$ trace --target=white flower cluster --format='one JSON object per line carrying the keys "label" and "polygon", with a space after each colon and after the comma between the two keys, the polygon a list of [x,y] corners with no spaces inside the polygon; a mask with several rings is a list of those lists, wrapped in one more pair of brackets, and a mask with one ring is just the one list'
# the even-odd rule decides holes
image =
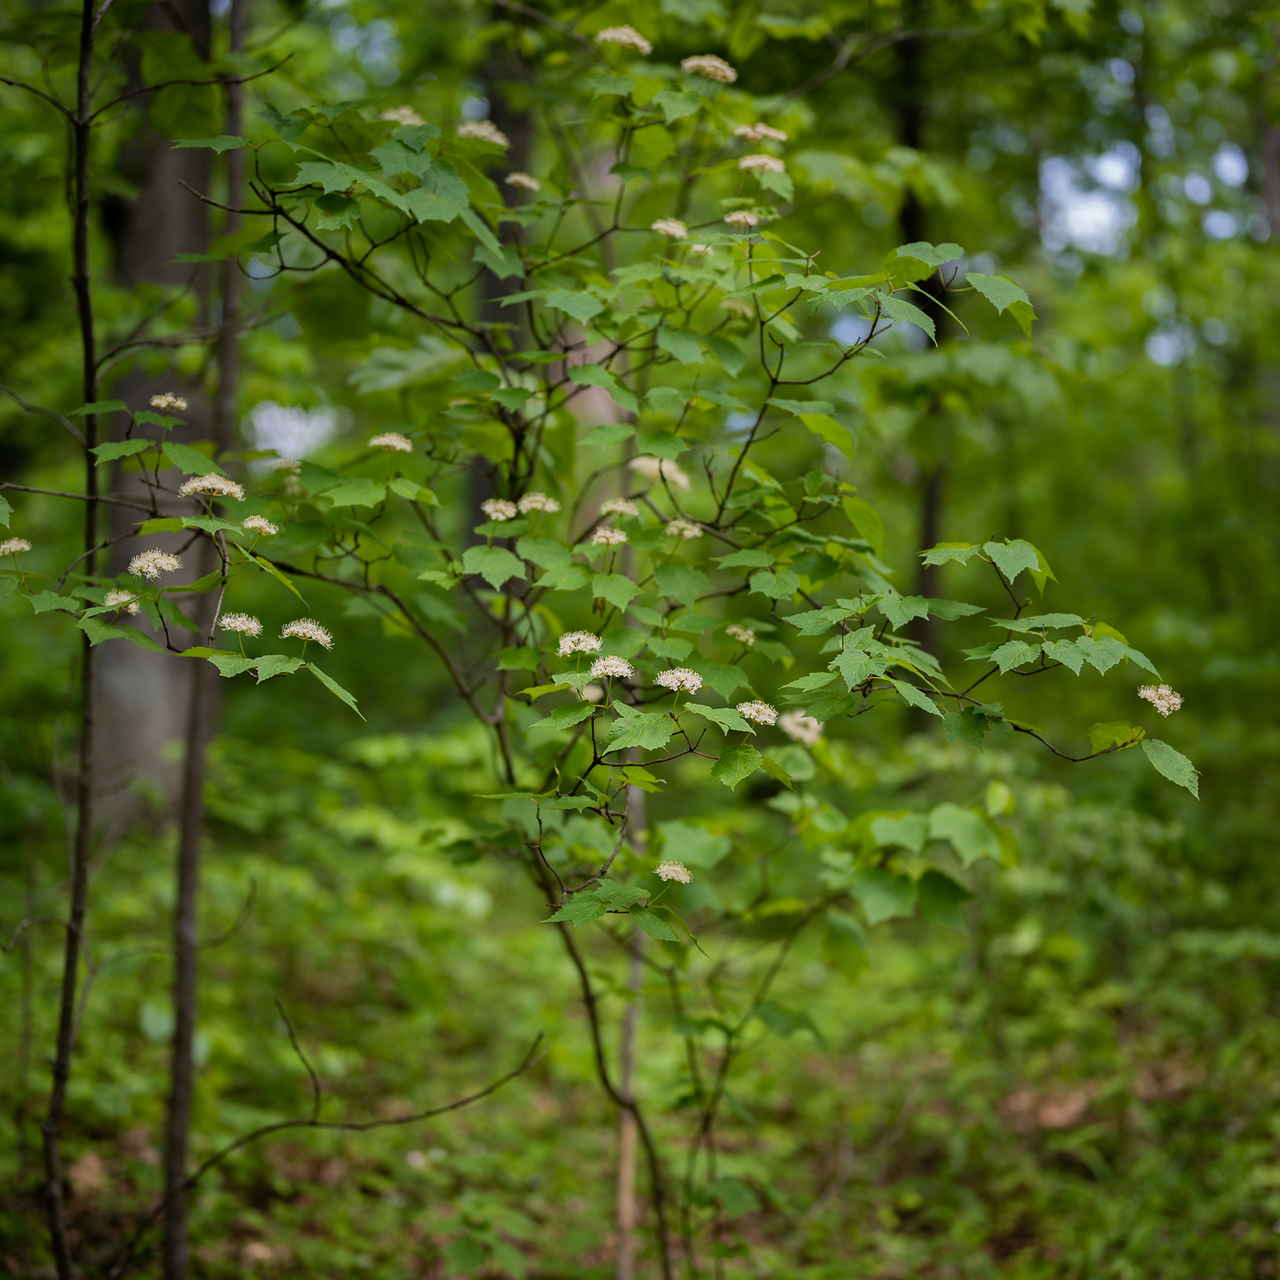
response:
{"label": "white flower cluster", "polygon": [[152,548],[135,555],[130,561],[126,571],[132,576],[141,577],[154,582],[160,574],[174,572],[182,567],[182,561],[178,556],[156,548]]}
{"label": "white flower cluster", "polygon": [[665,530],[666,534],[687,539],[693,539],[701,536],[703,532],[702,528],[694,522],[684,517],[676,517],[667,523]]}
{"label": "white flower cluster", "polygon": [[205,475],[192,477],[182,483],[179,489],[180,496],[205,495],[232,498],[241,502],[245,496],[245,488],[236,482],[216,473],[210,473]]}
{"label": "white flower cluster", "polygon": [[649,455],[643,455],[631,460],[629,465],[637,474],[651,482],[656,482],[660,477],[677,489],[685,490],[689,488],[689,478],[674,462]]}
{"label": "white flower cluster", "polygon": [[779,718],[778,727],[791,738],[807,747],[813,747],[823,736],[822,722],[798,711],[788,711]]}
{"label": "white flower cluster", "polygon": [[760,173],[774,172],[780,173],[785,171],[785,164],[782,159],[766,154],[760,153],[745,156],[739,159],[737,168],[747,172]]}
{"label": "white flower cluster", "polygon": [[125,589],[116,588],[108,591],[103,599],[104,606],[122,608],[131,616],[137,616],[141,611],[136,593]]}
{"label": "white flower cluster", "polygon": [[1158,686],[1142,686],[1137,693],[1139,697],[1150,702],[1161,716],[1166,717],[1181,708],[1184,699],[1167,684],[1162,684]]}
{"label": "white flower cluster", "polygon": [[218,628],[225,630],[239,633],[255,638],[259,636],[264,628],[260,620],[251,615],[235,612],[221,614],[218,620]]}
{"label": "white flower cluster", "polygon": [[516,504],[503,499],[488,499],[481,503],[481,508],[491,522],[500,523],[515,519],[518,514],[518,508]]}
{"label": "white flower cluster", "polygon": [[656,869],[656,873],[661,880],[668,881],[676,881],[683,884],[690,884],[693,877],[686,865],[677,861],[661,861]]}
{"label": "white flower cluster", "polygon": [[150,402],[151,406],[161,410],[167,414],[174,410],[184,411],[189,407],[186,399],[171,393],[167,392],[151,397]]}
{"label": "white flower cluster", "polygon": [[759,225],[760,218],[755,214],[746,210],[737,210],[726,215],[724,220],[732,226],[742,230]]}
{"label": "white flower cluster", "polygon": [[385,121],[393,122],[405,126],[421,126],[425,121],[408,104],[395,107],[389,108],[381,112],[380,118]]}
{"label": "white flower cluster", "polygon": [[11,556],[32,550],[32,544],[26,539],[19,537],[13,537],[0,542],[0,556]]}
{"label": "white flower cluster", "polygon": [[334,641],[330,632],[315,620],[311,619],[299,619],[287,624],[281,631],[281,638],[299,638],[306,642],[314,642],[328,649],[332,649]]}
{"label": "white flower cluster", "polygon": [[369,447],[389,451],[412,453],[414,448],[413,443],[409,438],[398,432],[384,432],[371,437],[368,442]]}
{"label": "white flower cluster", "polygon": [[748,647],[754,646],[756,639],[756,633],[752,628],[738,624],[731,624],[726,627],[726,634],[731,638],[737,640]]}
{"label": "white flower cluster", "polygon": [[510,139],[488,120],[462,123],[457,130],[457,135],[462,138],[466,138],[488,142],[501,147],[510,147]]}
{"label": "white flower cluster", "polygon": [[633,48],[645,56],[652,52],[653,44],[629,24],[601,29],[594,37],[596,44],[612,44],[624,48]]}
{"label": "white flower cluster", "polygon": [[535,192],[540,190],[541,184],[535,177],[524,172],[516,171],[508,174],[505,179],[506,184],[516,188]]}
{"label": "white flower cluster", "polygon": [[758,700],[753,700],[737,704],[737,711],[746,719],[755,723],[773,726],[778,718],[778,711],[769,704]]}
{"label": "white flower cluster", "polygon": [[592,665],[589,673],[592,678],[630,678],[635,674],[633,666],[624,659],[614,656],[607,656],[597,659]]}
{"label": "white flower cluster", "polygon": [[688,233],[688,228],[683,222],[670,218],[660,218],[651,223],[650,229],[669,238],[678,239],[684,238]]}
{"label": "white flower cluster", "polygon": [[731,84],[737,80],[738,73],[732,66],[716,55],[696,55],[683,59],[680,64],[681,69],[687,73],[700,75],[705,78]]}
{"label": "white flower cluster", "polygon": [[300,460],[286,457],[278,457],[272,463],[272,470],[277,472],[296,473],[300,470]]}
{"label": "white flower cluster", "polygon": [[735,136],[743,138],[754,144],[766,139],[779,142],[787,141],[788,136],[785,132],[772,127],[762,122],[755,123],[757,124],[740,126],[734,130]]}
{"label": "white flower cluster", "polygon": [[574,653],[588,653],[600,651],[602,642],[600,637],[592,633],[584,631],[572,631],[561,634],[558,644],[558,656],[567,657]]}
{"label": "white flower cluster", "polygon": [[697,255],[708,255],[714,253],[714,248],[709,245],[701,243],[692,243],[687,246],[689,253]]}
{"label": "white flower cluster", "polygon": [[601,516],[615,514],[625,517],[633,517],[639,515],[639,509],[636,503],[629,499],[623,498],[615,498],[602,503],[599,509]]}
{"label": "white flower cluster", "polygon": [[704,680],[699,674],[688,668],[679,667],[667,669],[661,672],[655,677],[654,683],[671,691],[695,693],[701,689]]}
{"label": "white flower cluster", "polygon": [[533,491],[526,494],[519,499],[517,506],[520,513],[540,512],[555,513],[561,509],[559,501],[540,491]]}
{"label": "white flower cluster", "polygon": [[247,531],[257,533],[263,536],[276,536],[279,532],[279,528],[273,523],[261,516],[253,515],[242,520],[242,528]]}
{"label": "white flower cluster", "polygon": [[617,546],[627,542],[628,536],[624,530],[606,526],[601,526],[594,531],[589,540],[590,545],[597,546]]}

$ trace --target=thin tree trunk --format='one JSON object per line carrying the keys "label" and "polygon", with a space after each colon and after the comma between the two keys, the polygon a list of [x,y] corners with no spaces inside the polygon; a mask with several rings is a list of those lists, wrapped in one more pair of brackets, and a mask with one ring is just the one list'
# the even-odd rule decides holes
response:
{"label": "thin tree trunk", "polygon": [[[77,821],[69,889],[70,907],[66,930],[58,1029],[48,1110],[42,1127],[45,1171],[45,1196],[52,1251],[59,1280],[72,1280],[75,1270],[68,1239],[62,1181],[61,1143],[75,1034],[76,1000],[81,949],[86,914],[88,870],[94,815],[95,652],[86,633],[82,639],[81,688],[82,713],[77,788]],[[82,0],[75,117],[72,125],[74,177],[73,287],[76,299],[82,350],[82,392],[86,405],[97,401],[97,362],[89,260],[89,162],[91,78],[94,32],[92,0]],[[92,578],[97,568],[98,487],[94,456],[90,451],[98,442],[98,415],[84,416],[85,454],[84,573]]]}

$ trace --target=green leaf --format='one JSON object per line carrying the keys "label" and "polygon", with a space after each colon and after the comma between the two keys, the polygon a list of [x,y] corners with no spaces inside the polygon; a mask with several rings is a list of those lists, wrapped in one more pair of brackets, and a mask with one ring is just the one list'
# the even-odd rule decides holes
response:
{"label": "green leaf", "polygon": [[1011,669],[1025,662],[1032,662],[1039,654],[1040,646],[1032,645],[1020,640],[1011,640],[997,647],[991,656],[998,666],[1001,674],[1005,674]]}
{"label": "green leaf", "polygon": [[556,708],[545,717],[531,725],[530,729],[543,729],[558,730],[572,727],[589,718],[597,708],[590,702],[583,700]]}
{"label": "green leaf", "polygon": [[717,334],[701,334],[701,341],[724,370],[732,377],[737,377],[746,365],[748,357],[732,340]]}
{"label": "green leaf", "polygon": [[704,358],[702,348],[696,336],[688,330],[668,327],[664,325],[659,328],[656,340],[658,348],[672,355],[683,365],[700,364]]}
{"label": "green leaf", "polygon": [[314,203],[318,215],[316,224],[317,230],[346,230],[353,226],[360,216],[360,205],[358,200],[348,194],[339,192],[327,192],[320,195]]}
{"label": "green leaf", "polygon": [[540,660],[540,655],[536,649],[526,646],[511,646],[500,650],[497,667],[501,671],[536,671]]}
{"label": "green leaf", "polygon": [[588,808],[594,807],[599,801],[587,796],[558,796],[538,803],[542,811],[554,812],[571,810],[580,812]]}
{"label": "green leaf", "polygon": [[948,839],[966,866],[984,855],[1000,860],[1001,852],[997,833],[987,817],[981,811],[946,802],[935,807],[930,813],[930,839]]}
{"label": "green leaf", "polygon": [[1144,730],[1137,728],[1127,721],[1095,723],[1088,732],[1092,752],[1098,752],[1117,745],[1126,745],[1144,737]]}
{"label": "green leaf", "polygon": [[459,218],[477,237],[483,246],[489,249],[492,253],[501,257],[504,251],[487,222],[473,209],[465,207],[459,210]]}
{"label": "green leaf", "polygon": [[883,521],[879,514],[867,500],[858,496],[843,499],[842,508],[855,529],[864,540],[871,545],[873,552],[878,556],[883,554],[885,542],[885,531]]}
{"label": "green leaf", "polygon": [[873,655],[856,648],[851,648],[842,652],[840,656],[832,661],[830,666],[842,675],[850,692],[854,690],[870,677],[883,675],[887,668],[887,659],[877,654]]}
{"label": "green leaf", "polygon": [[761,768],[790,790],[794,790],[792,776],[780,763],[768,756],[763,756],[761,762]]}
{"label": "green leaf", "polygon": [[554,566],[541,576],[535,585],[551,590],[574,591],[585,587],[593,578],[592,571],[586,566],[574,563],[563,563]]}
{"label": "green leaf", "polygon": [[917,891],[915,882],[906,876],[894,874],[884,869],[875,867],[856,870],[849,878],[850,891],[862,907],[869,924],[874,925],[893,918],[908,917],[914,912]]}
{"label": "green leaf", "polygon": [[646,907],[632,906],[630,912],[638,927],[648,936],[661,941],[678,942],[679,938],[656,912]]}
{"label": "green leaf", "polygon": [[964,903],[972,899],[973,894],[948,876],[936,870],[930,869],[917,882],[918,896],[921,913],[926,919],[960,929],[965,928],[958,912]]}
{"label": "green leaf", "polygon": [[254,663],[259,683],[281,675],[288,675],[292,674],[305,665],[310,666],[302,658],[289,655],[276,654],[262,656]]}
{"label": "green leaf", "polygon": [[621,444],[635,434],[635,425],[623,424],[598,424],[582,438],[581,445],[599,448],[611,448]]}
{"label": "green leaf", "polygon": [[920,689],[908,682],[896,679],[890,678],[891,683],[909,704],[940,718],[944,715],[935,702]]}
{"label": "green leaf", "polygon": [[1021,302],[1030,306],[1028,296],[1022,288],[1006,276],[991,276],[970,271],[966,276],[966,283],[971,285],[993,305],[999,314],[1016,302]]}
{"label": "green leaf", "polygon": [[913,618],[928,618],[928,605],[926,600],[919,596],[902,597],[898,596],[882,596],[877,603],[877,606],[890,623],[895,632]]}
{"label": "green leaf", "polygon": [[249,146],[249,138],[230,135],[220,135],[212,138],[176,140],[173,144],[173,149],[194,148],[205,148],[214,150],[218,155],[228,150],[237,149]]}
{"label": "green leaf", "polygon": [[655,583],[660,594],[672,597],[688,608],[692,608],[700,594],[710,589],[710,581],[706,574],[689,564],[673,560],[659,565],[655,572]]}
{"label": "green leaf", "polygon": [[653,96],[652,103],[663,112],[666,123],[670,124],[676,120],[696,113],[703,102],[699,95],[672,89],[664,89]]}
{"label": "green leaf", "polygon": [[682,862],[691,867],[711,870],[730,853],[732,842],[727,836],[717,835],[704,826],[672,819],[658,824],[657,829],[662,838],[662,855],[666,858]]}
{"label": "green leaf", "polygon": [[629,77],[610,74],[601,74],[588,78],[584,84],[592,90],[592,98],[603,95],[616,95],[624,97],[629,96],[636,86],[636,81]]}
{"label": "green leaf", "polygon": [[1078,676],[1081,671],[1085,656],[1075,643],[1069,640],[1063,641],[1046,641],[1043,645],[1043,651],[1049,659],[1058,661],[1069,668]]}
{"label": "green leaf", "polygon": [[485,578],[494,590],[500,590],[504,583],[511,578],[523,578],[525,574],[524,564],[516,555],[504,548],[490,546],[476,545],[466,549],[463,558],[464,571],[468,574],[477,574]]}
{"label": "green leaf", "polygon": [[982,550],[994,563],[1006,580],[1011,584],[1015,581],[1019,573],[1024,570],[1038,569],[1039,559],[1035,548],[1029,543],[1020,539],[1000,543],[992,542],[985,543]]}
{"label": "green leaf", "polygon": [[801,423],[812,433],[833,446],[852,463],[855,459],[856,447],[854,440],[848,429],[836,419],[825,413],[803,412],[798,415]]}
{"label": "green leaf", "polygon": [[592,892],[611,909],[620,910],[627,909],[637,902],[649,896],[649,890],[636,885],[624,884],[618,881],[606,879],[597,883],[593,888]]}
{"label": "green leaf", "polygon": [[607,390],[616,403],[628,412],[634,413],[638,411],[638,402],[634,393],[620,381],[616,375],[599,365],[589,364],[572,366],[568,372],[569,380],[578,385],[598,386]]}
{"label": "green leaf", "polygon": [[732,698],[739,688],[750,687],[750,682],[738,667],[725,664],[703,661],[698,661],[695,665],[696,671],[703,677],[705,684],[726,700]]}
{"label": "green leaf", "polygon": [[356,477],[343,480],[327,489],[324,496],[330,500],[333,506],[359,506],[376,507],[386,500],[386,485],[361,477]]}
{"label": "green leaf", "polygon": [[228,678],[233,677],[255,666],[256,659],[237,655],[214,655],[207,658],[218,670],[221,676]]}
{"label": "green leaf", "polygon": [[[365,719],[359,711],[355,697],[315,665],[308,662],[306,666],[320,681],[328,690],[345,703],[363,720]],[[259,681],[264,678],[259,664]]]}
{"label": "green leaf", "polygon": [[744,744],[727,748],[720,756],[711,769],[711,776],[733,790],[737,784],[754,772],[762,763],[762,754],[753,747]]}
{"label": "green leaf", "polygon": [[915,306],[895,297],[878,295],[877,300],[883,313],[896,323],[911,323],[922,329],[931,340],[935,340],[935,324],[931,317]]}
{"label": "green leaf", "polygon": [[105,414],[111,412],[128,412],[128,407],[125,402],[118,400],[92,402],[70,411],[68,417],[79,417],[89,414]]}
{"label": "green leaf", "polygon": [[[807,1012],[790,1010],[771,1000],[764,1000],[756,1007],[755,1016],[780,1038],[788,1038],[796,1032],[803,1030],[808,1031],[822,1044],[823,1038]],[[758,1207],[753,1197],[752,1207]],[[720,1179],[717,1183],[723,1182],[728,1179]]]}
{"label": "green leaf", "polygon": [[735,708],[715,708],[695,703],[688,703],[684,706],[683,711],[691,712],[727,731],[731,730],[756,732]]}
{"label": "green leaf", "polygon": [[97,456],[98,465],[124,457],[135,455],[155,446],[157,442],[150,439],[140,438],[116,442],[112,442],[99,445],[90,450]]}
{"label": "green leaf", "polygon": [[734,552],[722,557],[717,558],[716,563],[723,569],[759,567],[769,567],[774,563],[775,557],[772,553],[759,549],[745,549]]}
{"label": "green leaf", "polygon": [[606,914],[607,907],[596,895],[589,892],[580,892],[572,897],[554,915],[543,922],[570,922],[576,927],[601,918]]}
{"label": "green leaf", "polygon": [[993,717],[985,714],[978,708],[966,707],[962,713],[946,712],[943,717],[944,731],[949,742],[958,739],[976,747],[981,751],[983,747],[983,740],[993,721]]}
{"label": "green leaf", "polygon": [[1189,759],[1161,740],[1148,739],[1143,741],[1142,748],[1154,768],[1165,777],[1176,784],[1185,788],[1194,796],[1199,799],[1197,770]]}
{"label": "green leaf", "polygon": [[668,713],[640,713],[626,707],[627,715],[623,711],[625,704],[617,703],[614,708],[620,713],[610,730],[603,751],[611,752],[637,746],[645,750],[657,750],[667,745],[676,726]]}
{"label": "green leaf", "polygon": [[173,465],[177,467],[185,474],[201,475],[215,473],[226,476],[226,472],[207,455],[188,445],[168,440],[162,446],[164,454]]}
{"label": "green leaf", "polygon": [[4,496],[0,493],[0,524],[7,528],[13,510],[10,504]]}
{"label": "green leaf", "polygon": [[971,558],[979,554],[979,548],[967,543],[943,543],[921,553],[925,565],[939,565],[954,561],[966,565]]}
{"label": "green leaf", "polygon": [[27,597],[37,614],[60,610],[72,613],[79,613],[81,608],[81,601],[71,597],[61,595],[56,592],[45,590]]}
{"label": "green leaf", "polygon": [[1085,635],[1075,642],[1077,649],[1092,666],[1101,674],[1105,674],[1107,670],[1116,665],[1125,657],[1126,646],[1114,638],[1107,636],[1097,639]]}
{"label": "green leaf", "polygon": [[869,963],[865,948],[865,936],[857,920],[846,912],[830,910],[826,914],[827,926],[820,946],[824,963],[837,970],[848,982],[853,983],[868,967]]}
{"label": "green leaf", "polygon": [[594,296],[586,292],[573,292],[563,289],[557,289],[547,293],[545,300],[546,304],[569,315],[585,325],[604,310],[604,304]]}
{"label": "green leaf", "polygon": [[274,565],[262,557],[256,556],[249,556],[251,560],[274,577],[305,605],[308,604],[294,585],[291,579]]}
{"label": "green leaf", "polygon": [[603,598],[616,607],[623,608],[640,592],[640,588],[626,576],[621,574],[601,574],[597,573],[592,580],[592,596]]}
{"label": "green leaf", "polygon": [[687,659],[692,650],[691,642],[677,638],[667,638],[651,637],[648,641],[648,648],[655,656],[677,662],[682,662]]}
{"label": "green leaf", "polygon": [[[814,636],[824,634],[838,622],[850,616],[853,611],[843,606],[832,605],[819,609],[806,611],[790,615],[785,621],[795,626],[799,634],[805,636]],[[851,638],[851,643],[855,644],[859,643],[859,638],[864,640],[872,633],[870,629],[865,629],[859,636]]]}
{"label": "green leaf", "polygon": [[927,814],[916,812],[896,815],[885,814],[874,818],[870,824],[870,830],[878,848],[899,846],[915,853],[921,852],[928,837],[929,819]]}
{"label": "green leaf", "polygon": [[789,569],[780,569],[775,573],[764,570],[751,575],[749,582],[752,593],[759,594],[775,600],[784,600],[793,595],[800,587],[799,575]]}
{"label": "green leaf", "polygon": [[86,633],[92,646],[109,639],[124,638],[126,633],[123,628],[106,623],[97,618],[86,617],[77,620],[76,625]]}

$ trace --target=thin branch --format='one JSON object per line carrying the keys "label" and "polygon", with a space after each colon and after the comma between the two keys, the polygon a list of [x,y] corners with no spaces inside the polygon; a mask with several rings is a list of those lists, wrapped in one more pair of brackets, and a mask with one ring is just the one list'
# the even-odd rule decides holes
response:
{"label": "thin branch", "polygon": [[104,112],[126,100],[139,95],[176,85],[191,85],[195,86],[237,84],[245,84],[273,73],[294,56],[290,54],[268,69],[249,76],[232,78],[220,77],[209,79],[176,79],[143,86],[126,92],[99,108],[86,118],[90,123]]}

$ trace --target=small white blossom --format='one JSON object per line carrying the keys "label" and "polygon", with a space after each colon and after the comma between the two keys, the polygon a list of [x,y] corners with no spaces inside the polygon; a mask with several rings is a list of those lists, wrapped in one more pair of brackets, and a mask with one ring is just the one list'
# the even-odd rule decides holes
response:
{"label": "small white blossom", "polygon": [[756,639],[756,633],[752,628],[738,624],[732,624],[726,627],[726,634],[731,638],[737,640],[748,647],[754,646]]}
{"label": "small white blossom", "polygon": [[674,462],[649,455],[642,455],[631,460],[629,466],[638,474],[651,482],[655,482],[661,477],[675,488],[683,490],[688,489],[690,482],[688,477]]}
{"label": "small white blossom", "polygon": [[315,620],[311,619],[300,619],[289,623],[281,630],[281,638],[299,638],[306,642],[314,642],[327,649],[332,649],[334,641],[330,632]]}
{"label": "small white blossom", "polygon": [[607,656],[594,660],[589,673],[592,678],[631,678],[634,674],[634,668],[630,663],[620,657],[612,656]]}
{"label": "small white blossom", "polygon": [[659,878],[665,881],[676,881],[683,884],[690,884],[693,877],[686,865],[677,861],[661,861],[655,871]]}
{"label": "small white blossom", "polygon": [[700,75],[705,78],[731,84],[736,81],[738,73],[732,66],[716,55],[697,55],[681,60],[681,69],[687,73]]}
{"label": "small white blossom", "polygon": [[300,469],[300,460],[286,457],[277,457],[271,464],[273,471],[291,473],[297,473]]}
{"label": "small white blossom", "polygon": [[221,614],[217,624],[220,629],[239,633],[255,638],[259,636],[264,628],[260,620],[251,615],[235,612]]}
{"label": "small white blossom", "polygon": [[154,582],[160,574],[174,572],[182,567],[182,560],[177,556],[154,547],[136,555],[130,560],[127,571],[130,575],[143,578]]}
{"label": "small white blossom", "polygon": [[755,723],[767,725],[774,725],[778,718],[778,712],[774,707],[762,701],[754,700],[738,704],[737,710],[744,718]]}
{"label": "small white blossom", "polygon": [[510,147],[510,139],[488,120],[465,122],[458,127],[457,131],[458,137],[484,141],[503,147]]}
{"label": "small white blossom", "polygon": [[1167,684],[1162,684],[1158,686],[1142,686],[1137,693],[1139,697],[1150,702],[1161,716],[1165,717],[1181,708],[1183,701],[1182,696],[1177,693]]}
{"label": "small white blossom", "polygon": [[201,476],[191,477],[180,486],[179,493],[182,496],[205,495],[232,498],[241,502],[245,496],[245,491],[243,486],[217,473],[211,473]]}
{"label": "small white blossom", "polygon": [[122,608],[131,616],[137,616],[141,611],[138,601],[137,593],[124,589],[117,588],[108,591],[103,599],[104,606]]}
{"label": "small white blossom", "polygon": [[702,536],[703,531],[701,527],[693,521],[683,517],[677,517],[666,523],[665,530],[666,534],[687,539],[692,539]]}
{"label": "small white blossom", "polygon": [[613,44],[623,48],[633,48],[646,57],[652,52],[653,47],[650,41],[629,25],[603,28],[594,37],[596,44]]}
{"label": "small white blossom", "polygon": [[172,410],[185,411],[188,407],[188,401],[184,398],[168,392],[150,397],[150,403],[152,407],[162,410],[167,414]]}
{"label": "small white blossom", "polygon": [[600,637],[592,633],[584,631],[571,631],[560,635],[558,646],[558,656],[565,657],[575,653],[585,653],[598,652],[603,644]]}
{"label": "small white blossom", "polygon": [[247,531],[257,533],[263,536],[276,536],[279,532],[278,526],[261,516],[253,515],[242,520],[242,528]]}
{"label": "small white blossom", "polygon": [[684,238],[688,233],[687,226],[681,221],[670,218],[660,218],[651,223],[651,230],[670,238],[679,239]]}
{"label": "small white blossom", "polygon": [[32,544],[25,538],[15,537],[0,542],[0,556],[12,556],[32,550]]}
{"label": "small white blossom", "polygon": [[742,157],[738,162],[738,168],[744,171],[758,173],[764,173],[771,172],[780,173],[785,171],[785,164],[783,160],[768,154],[753,154]]}
{"label": "small white blossom", "polygon": [[711,254],[715,251],[713,247],[702,243],[692,243],[687,246],[689,253],[701,256]]}
{"label": "small white blossom", "polygon": [[601,505],[598,512],[602,515],[615,514],[626,517],[633,517],[639,515],[639,508],[634,501],[624,498],[609,499]]}
{"label": "small white blossom", "polygon": [[778,720],[778,727],[791,738],[807,747],[813,747],[823,736],[823,723],[815,718],[794,710],[783,713]]}
{"label": "small white blossom", "polygon": [[731,225],[739,229],[744,229],[757,226],[760,220],[756,214],[746,210],[737,210],[726,215],[724,220]]}
{"label": "small white blossom", "polygon": [[594,531],[589,540],[590,545],[597,546],[617,546],[627,542],[628,536],[624,530],[606,526],[601,526]]}
{"label": "small white blossom", "polygon": [[409,438],[398,432],[384,432],[371,437],[368,442],[369,447],[387,451],[395,451],[413,453],[413,443]]}
{"label": "small white blossom", "polygon": [[752,318],[755,314],[755,310],[752,304],[744,299],[725,298],[718,305],[723,309],[734,315],[746,318]]}
{"label": "small white blossom", "polygon": [[481,503],[481,509],[492,522],[499,523],[514,519],[518,514],[518,508],[516,504],[502,499],[488,499]]}
{"label": "small white blossom", "polygon": [[533,491],[526,494],[520,498],[517,505],[520,513],[540,512],[555,513],[561,509],[559,501],[540,491]]}
{"label": "small white blossom", "polygon": [[605,695],[605,690],[602,685],[591,683],[584,686],[582,693],[584,699],[594,704],[601,702]]}
{"label": "small white blossom", "polygon": [[541,184],[535,177],[524,172],[516,171],[508,174],[505,179],[506,184],[516,188],[535,192],[540,190]]}
{"label": "small white blossom", "polygon": [[702,677],[692,669],[677,667],[660,672],[655,678],[654,683],[671,691],[695,693],[699,691],[703,683]]}
{"label": "small white blossom", "polygon": [[788,136],[785,132],[758,121],[756,124],[740,126],[734,130],[735,136],[744,138],[753,143],[758,143],[763,140],[767,139],[779,142],[787,141]]}
{"label": "small white blossom", "polygon": [[408,104],[395,107],[389,108],[381,112],[380,118],[385,121],[393,122],[405,126],[421,126],[425,121]]}

